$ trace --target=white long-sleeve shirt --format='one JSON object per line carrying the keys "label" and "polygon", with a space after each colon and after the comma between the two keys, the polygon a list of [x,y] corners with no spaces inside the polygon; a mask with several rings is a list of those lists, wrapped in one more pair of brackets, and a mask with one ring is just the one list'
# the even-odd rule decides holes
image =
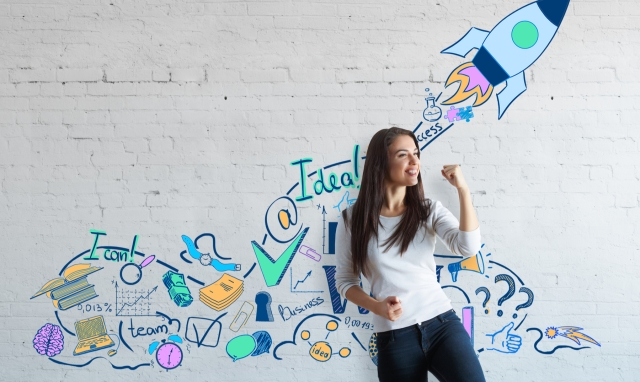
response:
{"label": "white long-sleeve shirt", "polygon": [[[391,235],[403,216],[391,217],[380,216],[380,225],[378,231],[378,239],[372,238],[368,245],[367,264],[371,274],[367,278],[370,284],[373,297],[380,301],[390,296],[397,296],[401,302],[404,314],[394,322],[377,315],[372,318],[375,332],[381,332],[403,328],[432,318],[452,308],[450,301],[437,281],[434,253],[437,235],[452,253],[466,257],[475,255],[481,249],[481,237],[479,227],[473,231],[459,231],[459,220],[439,202],[430,201],[431,210],[426,229],[420,228],[404,254],[400,257],[400,245],[396,244],[385,253],[383,244]],[[360,277],[352,272],[351,233],[342,222],[336,233],[336,286],[343,299],[347,290],[353,286],[360,286]],[[350,218],[351,208],[347,211]]]}

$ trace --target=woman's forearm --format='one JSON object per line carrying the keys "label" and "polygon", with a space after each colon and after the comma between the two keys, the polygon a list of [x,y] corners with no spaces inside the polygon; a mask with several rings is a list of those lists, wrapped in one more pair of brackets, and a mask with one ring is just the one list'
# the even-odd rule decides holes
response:
{"label": "woman's forearm", "polygon": [[479,224],[475,210],[472,203],[472,199],[468,188],[469,187],[465,186],[457,189],[459,195],[460,207],[460,224],[459,229],[462,231],[472,231],[478,228]]}
{"label": "woman's forearm", "polygon": [[359,286],[352,286],[346,291],[345,296],[348,300],[361,307],[373,312],[374,314],[378,314],[376,309],[376,305],[380,302],[373,298],[368,294]]}

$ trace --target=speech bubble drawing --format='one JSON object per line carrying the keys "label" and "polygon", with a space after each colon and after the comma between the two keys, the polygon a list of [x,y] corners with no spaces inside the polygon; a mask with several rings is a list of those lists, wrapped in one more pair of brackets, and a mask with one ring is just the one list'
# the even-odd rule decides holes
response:
{"label": "speech bubble drawing", "polygon": [[246,357],[252,354],[256,347],[256,341],[253,336],[246,334],[235,337],[230,340],[227,345],[226,350],[227,354],[232,358],[234,362],[238,360]]}
{"label": "speech bubble drawing", "polygon": [[252,352],[251,356],[258,356],[264,353],[269,353],[272,343],[272,339],[269,333],[265,331],[258,331],[252,334],[256,342],[256,346],[254,351]]}

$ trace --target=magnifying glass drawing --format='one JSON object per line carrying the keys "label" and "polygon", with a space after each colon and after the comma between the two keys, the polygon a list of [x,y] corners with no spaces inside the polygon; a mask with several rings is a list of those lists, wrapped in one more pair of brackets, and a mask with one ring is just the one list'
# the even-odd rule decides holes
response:
{"label": "magnifying glass drawing", "polygon": [[[120,277],[123,282],[128,285],[135,285],[141,280],[142,276],[142,269],[148,265],[155,260],[155,255],[151,255],[144,259],[139,265],[135,263],[127,263],[123,265],[120,271]],[[135,267],[137,271],[135,277],[135,281],[129,281],[125,279],[124,274],[125,269],[131,266]]]}

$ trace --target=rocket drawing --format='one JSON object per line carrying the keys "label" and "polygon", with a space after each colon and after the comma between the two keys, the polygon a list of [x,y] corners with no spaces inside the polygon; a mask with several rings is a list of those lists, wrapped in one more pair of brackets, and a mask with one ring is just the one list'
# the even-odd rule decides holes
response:
{"label": "rocket drawing", "polygon": [[506,87],[497,95],[499,114],[499,120],[513,101],[527,89],[525,79],[524,71],[538,59],[553,39],[566,13],[570,0],[538,0],[519,9],[504,18],[490,31],[472,28],[456,43],[445,49],[441,53],[452,54],[464,57],[474,48],[478,50],[472,61],[462,64],[451,73],[446,82],[445,87],[460,81],[458,92],[442,103],[446,105],[457,104],[476,94],[475,106],[479,106],[488,100],[494,87],[506,81]]}

